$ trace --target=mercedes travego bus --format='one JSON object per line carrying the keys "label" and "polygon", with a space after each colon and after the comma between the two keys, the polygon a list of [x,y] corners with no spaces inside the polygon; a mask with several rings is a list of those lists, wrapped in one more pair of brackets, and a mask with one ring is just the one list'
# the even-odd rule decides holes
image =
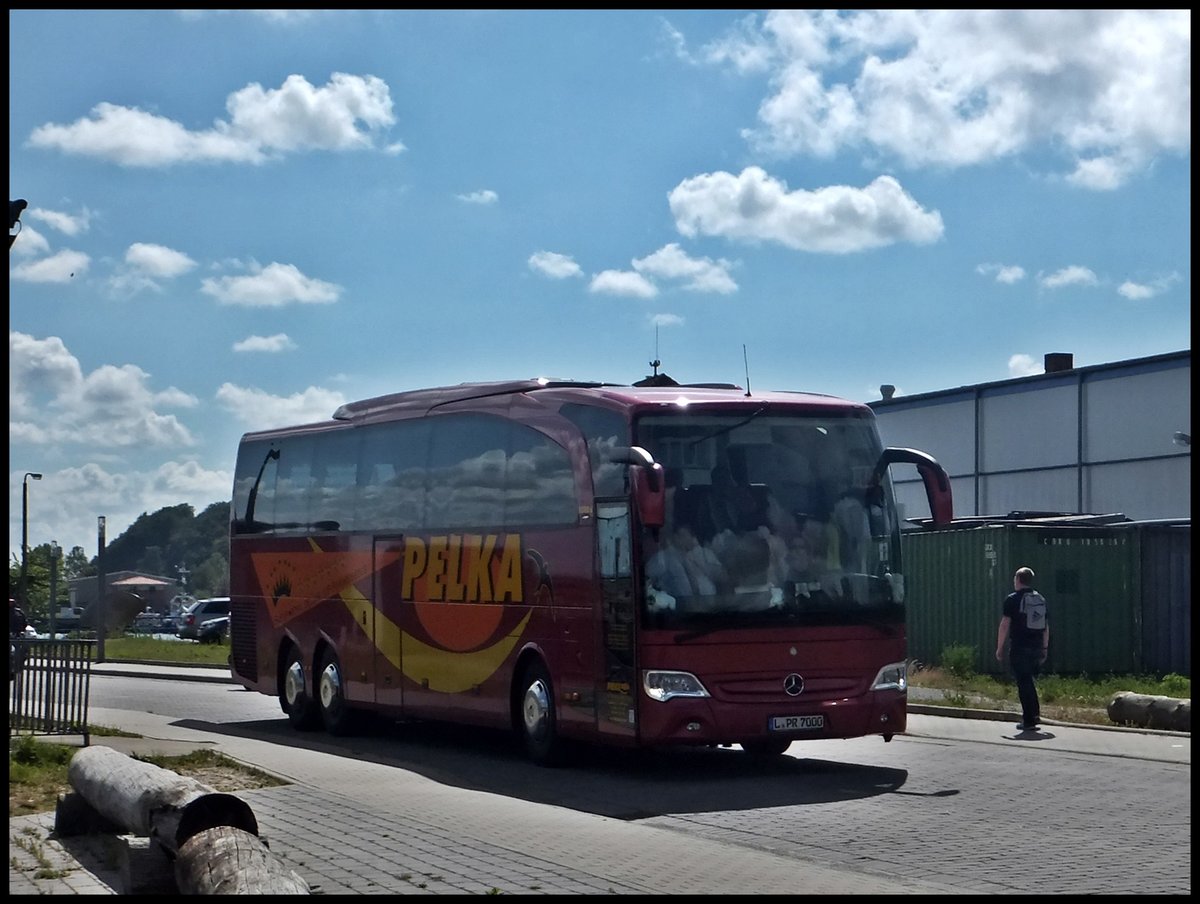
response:
{"label": "mercedes travego bus", "polygon": [[247,688],[277,697],[294,728],[347,733],[363,712],[513,730],[536,763],[557,763],[571,740],[627,746],[739,745],[753,755],[778,755],[799,739],[892,736],[906,728],[905,595],[899,525],[888,469],[894,463],[912,464],[923,477],[933,526],[951,520],[950,486],[945,471],[928,454],[882,446],[869,406],[823,395],[782,392],[752,394],[730,384],[652,386],[534,379],[407,391],[343,405],[326,422],[248,433],[239,444],[230,512],[231,672]]}

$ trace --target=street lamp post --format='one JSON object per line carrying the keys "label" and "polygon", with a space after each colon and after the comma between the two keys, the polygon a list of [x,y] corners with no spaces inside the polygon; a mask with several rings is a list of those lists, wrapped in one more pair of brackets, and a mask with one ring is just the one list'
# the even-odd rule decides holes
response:
{"label": "street lamp post", "polygon": [[44,476],[40,473],[26,472],[23,477],[22,482],[23,501],[22,508],[22,553],[18,596],[22,607],[28,612],[27,586],[28,552],[28,479],[39,480]]}

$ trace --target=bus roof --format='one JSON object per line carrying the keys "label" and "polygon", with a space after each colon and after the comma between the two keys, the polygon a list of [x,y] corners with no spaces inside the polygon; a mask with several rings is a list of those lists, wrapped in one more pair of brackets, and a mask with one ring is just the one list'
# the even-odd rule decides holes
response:
{"label": "bus roof", "polygon": [[500,395],[538,393],[545,392],[559,398],[575,396],[606,398],[628,407],[676,404],[685,399],[689,403],[771,402],[794,404],[807,402],[825,408],[870,408],[864,404],[822,394],[775,391],[752,395],[734,383],[703,383],[664,385],[626,384],[545,378],[523,380],[462,383],[457,385],[399,392],[344,404],[333,413],[334,420],[357,420],[379,414],[409,412],[415,410],[429,411],[443,404]]}
{"label": "bus roof", "polygon": [[[626,384],[539,377],[527,379],[465,383],[397,392],[343,404],[332,414],[332,421],[294,426],[331,427],[338,422],[346,423],[428,413],[439,407],[450,403],[514,394],[543,394],[559,401],[579,401],[605,399],[619,407],[644,411],[684,403],[690,405],[750,405],[768,403],[811,406],[815,410],[846,412],[860,409],[863,414],[871,414],[869,405],[824,394],[792,391],[775,391],[748,393],[739,385],[728,383],[702,383],[670,385]],[[289,431],[294,427],[281,427],[252,432],[246,435],[266,435]]]}

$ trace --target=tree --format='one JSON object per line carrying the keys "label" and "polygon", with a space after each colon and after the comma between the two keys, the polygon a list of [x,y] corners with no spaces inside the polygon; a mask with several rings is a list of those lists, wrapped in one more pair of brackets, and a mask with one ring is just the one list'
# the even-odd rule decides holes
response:
{"label": "tree", "polygon": [[161,547],[157,546],[149,546],[145,550],[139,560],[136,570],[149,574],[164,575],[168,574],[168,567],[164,559]]}
{"label": "tree", "polygon": [[222,554],[215,552],[194,570],[192,575],[193,587],[193,594],[198,598],[203,598],[217,596],[227,596],[229,591],[229,569],[227,560]]}
{"label": "tree", "polygon": [[65,579],[69,580],[83,577],[97,575],[97,569],[94,563],[89,562],[82,547],[77,545],[73,547],[65,556],[63,560],[63,571]]}
{"label": "tree", "polygon": [[[50,543],[44,543],[34,547],[30,547],[26,577],[26,597],[25,611],[30,623],[44,623],[48,618],[50,604],[49,595],[51,553],[52,549]],[[69,590],[60,555],[56,580],[56,596],[55,609],[69,603]],[[14,553],[10,567],[10,587],[17,587],[20,575],[20,560]]]}

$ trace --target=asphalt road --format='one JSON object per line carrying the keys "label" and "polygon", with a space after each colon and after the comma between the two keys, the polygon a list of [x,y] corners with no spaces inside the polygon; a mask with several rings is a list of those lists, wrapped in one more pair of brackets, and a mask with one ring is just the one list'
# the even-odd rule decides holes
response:
{"label": "asphalt road", "polygon": [[[898,893],[1190,893],[1190,737],[1052,726],[1037,734],[1020,734],[1011,723],[910,715],[908,732],[885,744],[880,738],[797,742],[785,757],[763,764],[732,748],[648,755],[583,747],[572,767],[550,771],[531,765],[505,734],[429,724],[378,724],[366,735],[343,739],[291,731],[275,700],[227,684],[104,676],[92,680],[91,703],[95,725],[152,724],[204,738],[269,771],[301,778],[357,807],[385,800],[381,785],[357,788],[335,774],[367,767],[397,783],[421,780],[423,819],[454,812],[455,794],[472,793],[471,839],[478,845],[512,845],[511,808],[520,805],[522,831],[536,838],[541,818],[551,827],[565,811],[626,826],[659,829],[707,850],[706,859],[764,857],[767,864],[794,864],[796,893],[807,891],[804,876],[848,877],[849,892],[876,893],[882,880],[895,882]],[[589,853],[557,838],[564,865],[584,863]],[[343,765],[308,771],[306,755]],[[273,840],[272,849],[290,857],[287,837]],[[764,891],[764,886],[738,879],[742,891]],[[614,881],[633,864],[613,864]]]}

